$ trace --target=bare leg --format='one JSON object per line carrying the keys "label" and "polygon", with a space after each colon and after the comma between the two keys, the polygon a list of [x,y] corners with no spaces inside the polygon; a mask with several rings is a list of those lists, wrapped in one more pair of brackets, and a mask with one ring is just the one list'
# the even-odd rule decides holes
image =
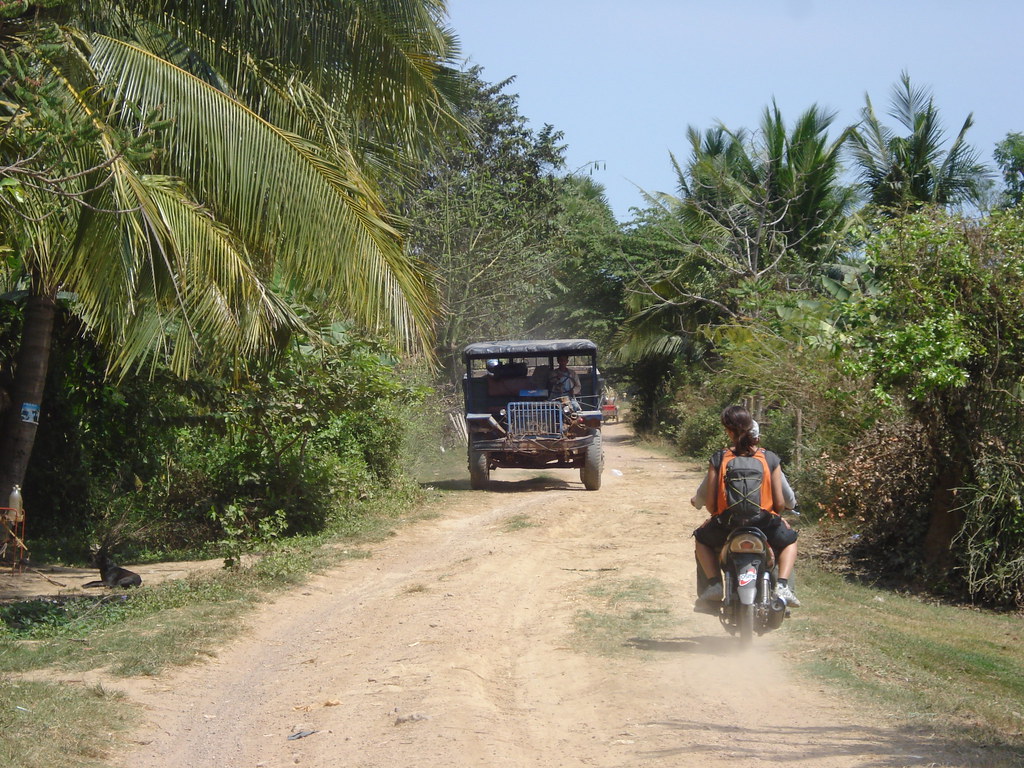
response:
{"label": "bare leg", "polygon": [[794,568],[797,557],[797,543],[794,542],[782,550],[778,555],[778,564],[779,578],[785,579],[789,579]]}
{"label": "bare leg", "polygon": [[714,551],[708,546],[698,541],[695,544],[695,556],[705,575],[711,580],[719,578],[719,569]]}

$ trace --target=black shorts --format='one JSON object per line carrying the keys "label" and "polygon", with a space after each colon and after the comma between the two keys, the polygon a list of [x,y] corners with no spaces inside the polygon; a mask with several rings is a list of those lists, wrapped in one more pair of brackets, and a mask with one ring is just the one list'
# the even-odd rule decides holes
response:
{"label": "black shorts", "polygon": [[[796,542],[799,533],[790,527],[788,523],[778,514],[766,514],[762,520],[754,523],[750,526],[758,528],[766,534],[769,543],[776,555],[786,547]],[[694,537],[701,543],[718,552],[724,544],[733,527],[723,524],[720,516],[713,516],[693,532]]]}

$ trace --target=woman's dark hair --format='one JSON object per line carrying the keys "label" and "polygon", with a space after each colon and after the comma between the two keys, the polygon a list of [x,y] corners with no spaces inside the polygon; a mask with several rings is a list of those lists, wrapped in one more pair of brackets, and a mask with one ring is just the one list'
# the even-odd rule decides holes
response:
{"label": "woman's dark hair", "polygon": [[753,423],[751,415],[744,406],[734,405],[726,408],[722,413],[721,422],[730,432],[736,436],[736,443],[735,447],[737,455],[751,456],[755,452],[759,440],[751,434]]}

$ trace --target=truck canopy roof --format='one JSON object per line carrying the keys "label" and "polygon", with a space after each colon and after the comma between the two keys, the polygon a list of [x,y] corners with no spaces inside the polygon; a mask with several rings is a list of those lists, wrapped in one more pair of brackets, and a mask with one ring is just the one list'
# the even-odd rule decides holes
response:
{"label": "truck canopy roof", "polygon": [[483,358],[500,357],[528,356],[566,354],[596,354],[597,350],[596,344],[586,339],[551,339],[547,340],[516,340],[479,342],[467,345],[462,353],[466,360]]}

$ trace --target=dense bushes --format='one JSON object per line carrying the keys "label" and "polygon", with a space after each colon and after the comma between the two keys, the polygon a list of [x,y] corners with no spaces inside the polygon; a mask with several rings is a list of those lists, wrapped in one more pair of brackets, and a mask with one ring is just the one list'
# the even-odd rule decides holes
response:
{"label": "dense bushes", "polygon": [[879,578],[909,579],[919,575],[922,560],[921,545],[928,526],[928,504],[935,482],[936,470],[924,430],[919,426],[904,422],[876,424],[848,446],[839,447],[819,457],[816,462],[820,476],[819,492],[814,504],[827,532],[839,534],[832,542],[837,554],[849,557],[860,571],[870,571]]}
{"label": "dense bushes", "polygon": [[[922,540],[924,571],[932,582],[987,602],[1014,603],[1019,597],[992,589],[1010,572],[1021,573],[1013,530],[1019,517],[1017,492],[1007,483],[1020,474],[1009,446],[1017,444],[1024,424],[1019,385],[1024,373],[1024,218],[1020,212],[999,212],[979,221],[932,210],[923,210],[882,224],[869,240],[865,260],[873,279],[872,290],[848,305],[845,317],[851,332],[845,361],[850,370],[873,382],[877,397],[894,405],[907,423],[921,425],[922,439],[932,457],[935,477],[925,506],[913,495],[921,480],[906,485],[905,503],[925,511],[929,521]],[[995,536],[995,547],[982,544]]]}
{"label": "dense bushes", "polygon": [[676,446],[683,455],[705,460],[716,450],[723,447],[724,436],[721,421],[721,403],[697,404],[687,399],[678,407],[675,419],[676,423],[671,433]]}
{"label": "dense bushes", "polygon": [[875,579],[894,579],[990,605],[1024,606],[1024,465],[1019,460],[1024,421],[1024,211],[998,211],[978,220],[923,207],[880,218],[863,227],[863,244],[846,263],[824,269],[818,295],[750,293],[757,306],[743,307],[743,319],[702,329],[718,357],[714,369],[702,362],[703,379],[683,390],[661,420],[662,428],[686,454],[707,455],[709,434],[714,440],[717,410],[724,404],[706,393],[727,391],[727,381],[743,395],[764,395],[766,402],[765,446],[792,460],[797,443],[792,415],[802,410],[801,467],[794,475],[804,511],[823,515],[839,555]]}
{"label": "dense bushes", "polygon": [[[829,542],[830,557],[873,579],[918,585],[928,575],[923,546],[928,532],[935,491],[940,485],[939,468],[924,426],[911,422],[878,424],[845,450],[822,456],[817,463],[822,482],[815,499],[822,522],[822,539]],[[1024,444],[1016,437],[999,438],[987,431],[978,435],[976,456],[968,470],[972,480],[953,492],[959,529],[953,544],[953,570],[943,581],[932,581],[929,589],[996,607],[1013,608],[1024,606],[1024,488]]]}
{"label": "dense bushes", "polygon": [[401,473],[404,420],[415,410],[420,394],[398,382],[392,358],[374,346],[342,337],[331,347],[294,346],[237,385],[208,377],[186,382],[159,373],[154,379],[129,378],[117,386],[104,382],[97,356],[81,343],[64,346],[65,364],[52,367],[63,375],[50,383],[47,406],[25,492],[37,557],[56,551],[84,556],[86,543],[105,537],[137,551],[202,550],[216,543],[320,530],[345,513],[351,503],[395,482]]}

